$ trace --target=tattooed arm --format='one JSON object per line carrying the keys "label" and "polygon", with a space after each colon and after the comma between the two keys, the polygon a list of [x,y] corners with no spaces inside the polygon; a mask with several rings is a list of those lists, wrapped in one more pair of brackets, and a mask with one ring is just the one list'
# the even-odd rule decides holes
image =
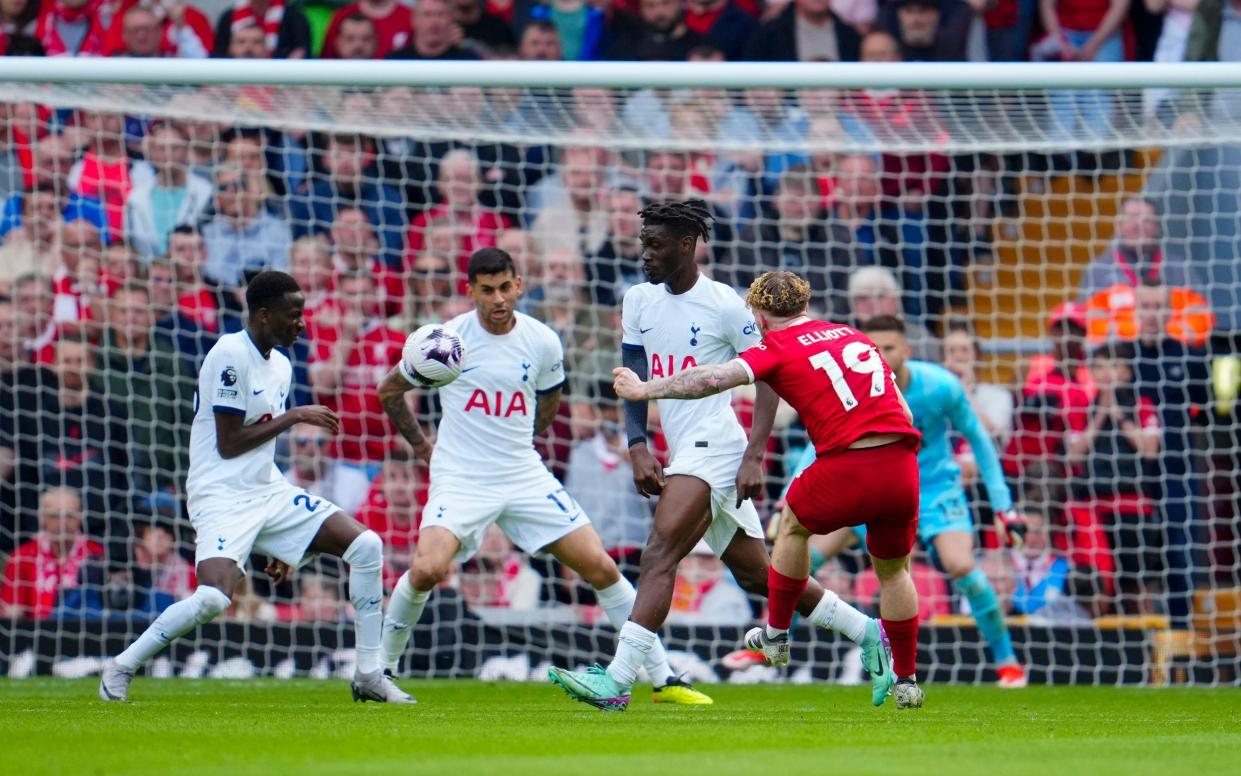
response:
{"label": "tattooed arm", "polygon": [[727,363],[694,367],[667,378],[644,382],[631,371],[622,367],[614,370],[614,387],[618,396],[624,399],[633,401],[663,399],[696,399],[716,394],[751,382],[750,373],[738,359]]}
{"label": "tattooed arm", "polygon": [[399,366],[392,369],[377,387],[377,395],[384,410],[397,429],[411,446],[416,457],[429,463],[433,446],[424,434],[406,402],[405,395],[413,387],[401,372]]}
{"label": "tattooed arm", "polygon": [[556,417],[560,403],[562,391],[564,386],[563,384],[546,392],[537,394],[536,405],[536,413],[534,425],[534,431],[535,435],[541,434],[549,428]]}

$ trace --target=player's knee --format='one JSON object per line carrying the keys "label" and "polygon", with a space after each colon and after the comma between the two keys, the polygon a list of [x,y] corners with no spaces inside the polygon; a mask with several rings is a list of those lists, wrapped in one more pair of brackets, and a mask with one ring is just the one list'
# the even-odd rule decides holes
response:
{"label": "player's knee", "polygon": [[231,603],[230,598],[217,588],[206,585],[199,585],[190,599],[194,607],[194,621],[199,625],[205,624],[213,620],[225,611]]}
{"label": "player's knee", "polygon": [[620,579],[621,575],[614,560],[601,550],[583,568],[581,576],[595,589],[603,589],[609,587]]}
{"label": "player's knee", "polygon": [[780,518],[778,533],[781,535],[806,537],[811,535],[809,531],[802,525],[790,508],[786,507]]}
{"label": "player's knee", "polygon": [[342,559],[354,570],[376,571],[382,568],[383,558],[383,544],[381,539],[374,531],[366,530],[357,536],[342,555]]}
{"label": "player's knee", "polygon": [[731,570],[738,585],[747,593],[764,597],[768,594],[767,585],[768,581],[765,571],[761,571],[748,569],[743,570],[733,569],[729,569]]}
{"label": "player's knee", "polygon": [[428,591],[433,589],[440,583],[447,573],[447,564],[427,563],[417,564],[408,571],[409,583],[415,591]]}
{"label": "player's knee", "polygon": [[907,557],[896,559],[884,559],[872,558],[872,564],[875,570],[877,576],[881,582],[888,582],[897,579],[908,572],[908,555]]}
{"label": "player's knee", "polygon": [[945,573],[952,579],[960,579],[972,573],[975,567],[972,557],[961,557],[939,556],[940,563]]}

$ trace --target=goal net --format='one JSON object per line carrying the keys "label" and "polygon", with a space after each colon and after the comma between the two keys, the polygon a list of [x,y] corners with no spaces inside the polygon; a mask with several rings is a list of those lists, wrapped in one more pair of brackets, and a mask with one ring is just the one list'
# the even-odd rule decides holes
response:
{"label": "goal net", "polygon": [[[0,85],[3,114],[0,235],[0,669],[12,676],[91,674],[195,583],[185,480],[197,367],[216,337],[244,325],[244,284],[261,268],[288,269],[307,294],[307,335],[292,348],[294,405],[325,403],[343,418],[339,435],[298,426],[278,442],[278,462],[292,482],[339,505],[384,537],[388,589],[409,565],[429,479],[387,421],[373,392],[413,328],[470,311],[463,268],[471,251],[494,244],[513,254],[525,283],[520,309],[550,324],[563,341],[569,383],[556,421],[536,446],[634,580],[654,505],[635,493],[610,372],[620,362],[620,300],[641,276],[637,212],[646,202],[703,198],[714,216],[711,239],[698,248],[703,274],[741,290],[765,269],[793,269],[811,281],[813,313],[857,324],[881,314],[903,318],[914,358],[942,364],[958,377],[983,430],[972,442],[956,427],[949,442],[966,494],[923,500],[924,532],[937,521],[973,536],[975,576],[924,545],[914,558],[922,624],[919,669],[932,681],[994,681],[996,656],[970,610],[972,579],[990,581],[1017,655],[1036,683],[1240,683],[1241,573],[1238,551],[1238,350],[1241,237],[1241,104],[1230,88],[1100,88],[1089,67],[1053,88],[936,88],[933,72],[845,69],[850,81],[772,83],[770,70],[696,70],[668,88],[632,88],[649,69],[607,85],[560,68],[556,87],[517,87],[511,62],[436,84],[396,85],[390,68],[360,69],[351,85],[228,83],[147,73],[104,84],[100,61],[35,82],[15,65]],[[547,666],[607,661],[615,637],[588,584],[548,557],[526,555],[498,530],[434,592],[402,665],[405,675],[541,679]],[[176,642],[149,670],[172,676],[331,676],[351,671],[353,637],[341,565],[317,559],[275,588],[256,556],[225,617]],[[781,673],[732,654],[745,630],[763,618],[764,602],[743,593],[717,558],[697,550],[680,565],[665,637],[675,666],[697,681],[863,681],[852,644],[799,622],[792,669]],[[859,545],[815,545],[815,577],[861,608],[876,612],[878,583]],[[808,441],[796,414],[783,410],[770,443],[760,515],[771,517]],[[1030,528],[1023,550],[1004,549],[991,528],[1001,480]],[[428,427],[441,410],[430,392],[413,405]],[[752,395],[737,390],[733,407],[748,424]],[[478,460],[478,489],[488,488],[488,460]],[[997,449],[1001,471],[993,472],[982,444]],[[513,410],[488,397],[486,414]],[[697,321],[685,321],[688,355]]]}

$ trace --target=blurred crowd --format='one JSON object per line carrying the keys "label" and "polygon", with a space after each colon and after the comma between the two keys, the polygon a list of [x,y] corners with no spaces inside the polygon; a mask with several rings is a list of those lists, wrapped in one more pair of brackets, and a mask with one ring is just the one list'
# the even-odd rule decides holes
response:
{"label": "blurred crowd", "polygon": [[[810,278],[816,314],[857,323],[879,314],[904,317],[916,358],[945,363],[966,385],[1033,528],[1026,548],[1009,554],[982,532],[990,569],[1015,613],[1074,619],[1111,614],[1159,614],[1187,623],[1197,587],[1238,584],[1238,496],[1236,238],[1237,148],[1170,150],[1119,209],[1110,246],[1087,266],[1072,300],[1047,311],[1046,353],[1023,359],[1012,382],[993,383],[988,344],[971,333],[967,277],[992,265],[992,234],[1021,217],[1014,176],[1124,169],[1127,157],[936,152],[822,153],[807,139],[839,136],[879,143],[931,138],[945,107],[920,91],[696,93],[684,101],[659,93],[572,89],[565,108],[582,130],[571,145],[541,145],[539,112],[508,90],[450,89],[456,110],[487,113],[528,140],[522,144],[296,131],[5,103],[0,118],[0,606],[6,616],[146,617],[194,587],[183,491],[198,364],[219,335],[241,328],[245,281],[267,267],[292,272],[306,293],[307,335],[292,348],[295,404],[326,403],[343,417],[340,435],[296,427],[280,445],[280,464],[293,482],[338,504],[385,538],[389,585],[409,563],[428,480],[385,417],[372,389],[396,361],[408,331],[468,311],[463,268],[472,250],[495,245],[513,254],[526,283],[522,307],[562,335],[571,385],[557,422],[536,444],[630,575],[635,574],[652,507],[634,491],[610,371],[619,359],[619,300],[640,275],[637,210],[650,201],[703,197],[714,213],[713,237],[699,248],[702,271],[741,290],[764,269],[789,268]],[[883,61],[1241,59],[1241,3],[1019,0],[796,0],[779,6],[746,1],[532,2],[361,1],[338,9],[317,38],[298,5],[240,0],[213,22],[192,6],[164,1],[0,0],[0,45],[8,54],[251,57]],[[521,554],[497,530],[446,585],[481,614],[563,605],[584,621],[598,619],[588,589],[550,561]],[[334,621],[348,617],[338,569],[323,563],[276,591],[256,577],[232,616]],[[696,552],[682,564],[670,622],[739,624],[757,612],[713,556]],[[732,141],[779,137],[805,152],[667,151],[657,140],[683,124]],[[1057,126],[1075,134],[1107,131],[1114,107],[1103,93],[1051,95]],[[818,569],[825,582],[870,608],[878,587],[856,550]],[[807,441],[795,416],[783,414],[771,445],[769,511],[784,484],[784,461]],[[926,565],[919,572],[927,619],[957,610],[941,572]],[[650,149],[618,151],[603,141],[618,124],[649,123]],[[420,98],[408,89],[351,93],[356,113]],[[983,526],[988,512],[968,447],[957,452]],[[437,419],[435,395],[420,395],[415,408],[424,423]],[[747,423],[751,397],[738,392],[733,405]],[[1151,116],[1177,97],[1154,95]],[[1178,108],[1177,121],[1211,118]]]}

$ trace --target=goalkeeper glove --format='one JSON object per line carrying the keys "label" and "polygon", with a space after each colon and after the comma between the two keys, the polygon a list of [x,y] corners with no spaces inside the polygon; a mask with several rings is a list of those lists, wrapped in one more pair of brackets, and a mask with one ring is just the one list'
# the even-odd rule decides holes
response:
{"label": "goalkeeper glove", "polygon": [[1020,514],[1011,508],[997,513],[996,518],[996,525],[1002,539],[1014,549],[1019,549],[1024,545],[1024,541],[1028,528],[1026,523]]}

